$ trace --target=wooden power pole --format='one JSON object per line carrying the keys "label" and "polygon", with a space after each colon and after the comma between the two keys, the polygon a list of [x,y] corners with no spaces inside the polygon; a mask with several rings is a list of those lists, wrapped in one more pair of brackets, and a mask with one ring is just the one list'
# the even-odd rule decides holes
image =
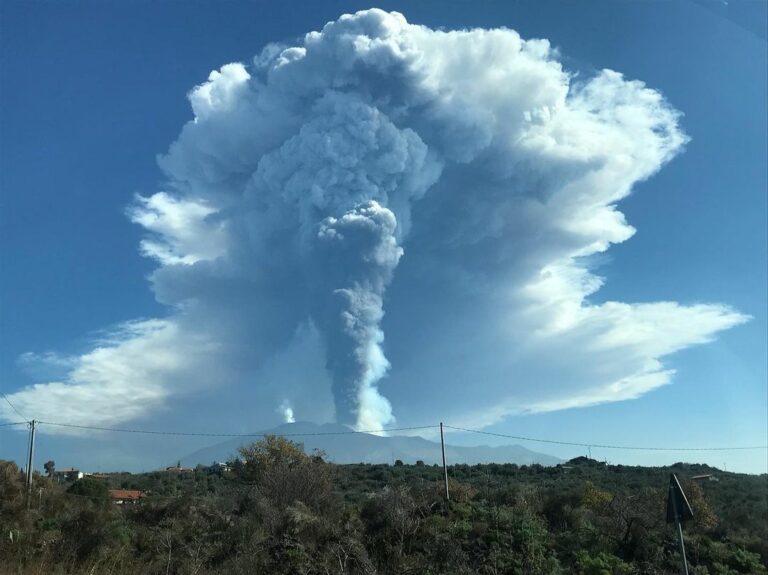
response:
{"label": "wooden power pole", "polygon": [[35,441],[36,421],[33,419],[30,423],[30,429],[28,451],[28,455],[26,479],[27,494],[28,500],[31,496],[33,475],[34,447]]}
{"label": "wooden power pole", "polygon": [[447,469],[445,453],[444,435],[443,430],[443,424],[444,423],[440,422],[440,436],[441,440],[442,460],[444,474],[444,478],[445,494],[446,501],[450,500]]}

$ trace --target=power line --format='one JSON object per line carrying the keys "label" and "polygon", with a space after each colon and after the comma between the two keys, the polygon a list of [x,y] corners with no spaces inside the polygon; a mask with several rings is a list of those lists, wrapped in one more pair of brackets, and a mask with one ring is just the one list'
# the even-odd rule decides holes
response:
{"label": "power line", "polygon": [[584,443],[542,439],[504,434],[452,426],[448,425],[444,425],[445,428],[466,432],[533,442],[583,447],[590,447],[607,449],[630,450],[671,451],[724,451],[741,450],[768,449],[768,446],[743,446],[721,447],[667,447],[633,446],[607,445],[592,443]]}
{"label": "power line", "polygon": [[427,429],[438,428],[438,425],[393,428],[372,430],[357,430],[326,432],[315,432],[280,434],[264,433],[246,433],[242,434],[232,433],[214,433],[182,432],[112,428],[43,421],[38,421],[37,424],[88,430],[140,434],[182,436],[205,437],[263,437],[267,435],[276,435],[282,437],[325,436],[356,434],[371,434],[398,431],[420,430]]}
{"label": "power line", "polygon": [[[37,424],[77,429],[124,433],[172,436],[195,437],[211,437],[234,438],[263,437],[269,435],[285,437],[331,436],[361,434],[370,434],[401,431],[408,431],[432,429],[439,429],[439,425],[431,425],[391,428],[372,430],[357,430],[322,432],[288,433],[284,434],[274,433],[227,433],[183,432],[101,427],[55,422],[38,421]],[[726,451],[768,449],[768,446],[738,446],[716,447],[668,447],[646,446],[614,445],[554,440],[498,433],[454,426],[445,424],[445,429],[525,441],[560,445],[621,450],[656,451]],[[24,422],[3,425],[17,425]]]}
{"label": "power line", "polygon": [[0,424],[0,427],[4,427],[22,425],[26,425],[30,422],[24,421],[18,421],[20,422],[16,422],[4,423]]}
{"label": "power line", "polygon": [[25,420],[25,422],[28,421],[28,418],[24,417],[13,404],[4,393],[0,392],[0,394],[3,398],[18,416]]}

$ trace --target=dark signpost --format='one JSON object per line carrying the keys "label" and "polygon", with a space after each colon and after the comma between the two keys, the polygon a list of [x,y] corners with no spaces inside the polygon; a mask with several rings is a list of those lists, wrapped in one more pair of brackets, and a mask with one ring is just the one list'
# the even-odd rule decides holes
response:
{"label": "dark signpost", "polygon": [[671,474],[670,479],[666,512],[666,519],[667,523],[675,523],[677,528],[682,559],[683,566],[682,573],[688,575],[688,568],[685,551],[682,527],[682,523],[693,518],[693,513],[685,495],[675,474]]}

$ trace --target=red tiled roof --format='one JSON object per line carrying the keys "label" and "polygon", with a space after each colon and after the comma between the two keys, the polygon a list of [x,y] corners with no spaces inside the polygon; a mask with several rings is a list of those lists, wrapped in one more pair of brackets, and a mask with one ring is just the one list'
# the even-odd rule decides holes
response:
{"label": "red tiled roof", "polygon": [[114,490],[109,490],[109,494],[112,499],[133,500],[137,500],[145,496],[144,492],[139,490],[123,490],[118,489]]}

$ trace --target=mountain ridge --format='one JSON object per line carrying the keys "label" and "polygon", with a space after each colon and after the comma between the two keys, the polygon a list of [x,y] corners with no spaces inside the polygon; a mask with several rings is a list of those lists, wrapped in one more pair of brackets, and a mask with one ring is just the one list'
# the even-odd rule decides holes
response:
{"label": "mountain ridge", "polygon": [[[237,456],[237,447],[258,440],[261,435],[280,435],[302,444],[306,452],[320,450],[324,452],[328,461],[339,464],[356,463],[394,463],[397,459],[411,465],[420,460],[429,465],[441,463],[442,459],[440,443],[417,436],[384,436],[365,433],[350,433],[351,429],[343,425],[330,423],[318,424],[308,422],[284,423],[273,428],[255,433],[253,438],[240,437],[222,442],[196,451],[181,458],[182,466],[193,467],[197,465],[229,460]],[[460,446],[445,444],[447,464],[512,463],[524,465],[537,463],[543,465],[555,465],[564,461],[559,458],[546,454],[533,451],[519,445],[490,446],[486,445]]]}

